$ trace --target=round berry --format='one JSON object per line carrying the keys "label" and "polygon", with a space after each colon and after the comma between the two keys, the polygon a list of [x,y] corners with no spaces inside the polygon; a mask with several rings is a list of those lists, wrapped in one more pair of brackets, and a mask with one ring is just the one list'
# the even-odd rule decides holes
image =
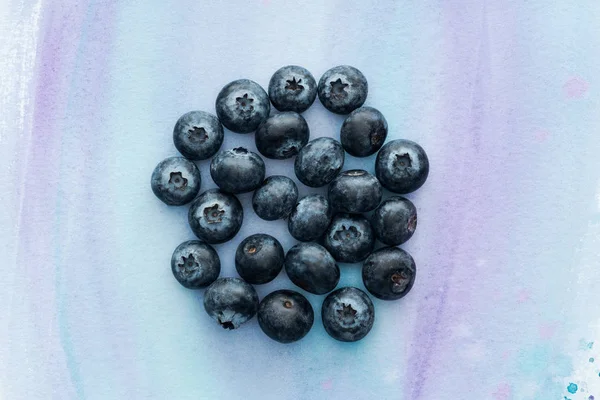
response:
{"label": "round berry", "polygon": [[300,114],[291,111],[287,111],[272,116],[259,126],[255,134],[255,141],[257,148],[262,155],[271,159],[286,159],[295,156],[298,152],[308,141],[310,132],[307,122]]}
{"label": "round berry", "polygon": [[173,131],[173,138],[174,144],[178,151],[185,157],[192,160],[203,160],[212,157],[221,147],[224,137],[223,127],[217,118],[212,114],[202,111],[191,111],[181,116],[178,120]]}
{"label": "round berry", "polygon": [[368,220],[361,215],[340,213],[334,216],[330,225],[326,232],[324,240],[324,245],[337,262],[353,263],[362,261],[373,251],[375,243],[375,237],[371,226]]}
{"label": "round berry", "polygon": [[374,252],[365,260],[362,271],[362,278],[365,286],[372,295],[383,300],[395,300],[404,297],[411,289],[414,283],[416,272],[416,265],[409,253],[399,248],[393,247],[386,247],[378,250]]}
{"label": "round berry", "polygon": [[375,235],[379,241],[387,245],[392,246],[402,244],[412,237],[417,227],[417,210],[413,203],[409,200],[400,196],[394,196],[382,202],[379,206],[373,213],[371,217],[371,222]]}
{"label": "round berry", "polygon": [[285,256],[284,251],[278,240],[271,236],[266,234],[254,234],[244,239],[238,246],[235,256],[235,264],[238,274],[247,282],[253,284],[263,284],[271,281],[282,271]]}
{"label": "round berry", "polygon": [[288,65],[277,70],[271,78],[268,89],[270,99],[276,109],[280,111],[293,111],[298,113],[302,113],[310,107],[316,98],[317,92],[317,84],[312,74],[306,69],[302,67],[293,65]]}
{"label": "round berry", "polygon": [[220,271],[220,260],[217,252],[209,245],[201,241],[195,240],[191,240],[180,244],[173,253],[171,260],[171,268],[174,276],[180,284],[189,289],[196,289],[208,286],[218,278]]}
{"label": "round berry", "polygon": [[351,112],[342,125],[340,137],[343,148],[350,154],[356,157],[365,157],[376,153],[382,146],[386,139],[388,131],[388,127],[387,122],[381,112],[374,108],[370,107],[361,107]]}
{"label": "round berry", "polygon": [[261,157],[257,154],[242,147],[220,151],[212,160],[210,166],[210,173],[213,180],[223,191],[236,194],[249,192],[259,188],[265,177],[265,164]]}
{"label": "round berry", "polygon": [[318,85],[318,95],[321,102],[329,111],[338,114],[347,114],[362,106],[367,98],[368,90],[368,85],[365,76],[357,69],[351,66],[344,65],[332,68],[325,72],[321,78]]}
{"label": "round berry", "polygon": [[225,329],[231,330],[239,328],[240,325],[249,320],[256,315],[259,304],[258,296],[253,286],[238,278],[219,278],[209,286],[204,295],[204,306],[205,310],[210,317],[214,319]]}
{"label": "round berry", "polygon": [[377,207],[381,200],[383,190],[380,183],[374,176],[363,170],[350,170],[343,172],[332,181],[329,187],[328,196],[331,207],[337,211],[351,213],[362,213],[371,211]]}
{"label": "round berry", "polygon": [[172,157],[162,160],[155,168],[151,177],[151,188],[156,197],[166,204],[178,206],[186,204],[193,200],[200,190],[201,182],[200,172],[194,163],[182,157]]}
{"label": "round berry", "polygon": [[308,300],[301,294],[295,291],[287,290],[278,290],[267,295],[260,303],[257,316],[259,324],[264,333],[272,339],[281,343],[289,343],[297,341],[303,338],[310,330],[314,321],[314,312],[312,307]]}
{"label": "round berry", "polygon": [[369,332],[373,326],[375,315],[374,306],[368,295],[361,290],[353,287],[343,287],[329,294],[326,298],[323,303],[321,312],[323,325],[327,333],[332,337],[337,340],[345,342],[352,342],[357,341],[365,337]]}
{"label": "round berry", "polygon": [[344,163],[345,153],[343,148],[339,142],[334,139],[327,137],[321,137],[308,142],[300,151],[295,159],[294,168],[297,178],[304,184],[311,187],[320,187],[328,184],[339,174],[343,167]]}
{"label": "round berry", "polygon": [[298,189],[296,185],[290,178],[283,176],[269,176],[254,193],[252,201],[252,205],[254,210],[259,217],[265,220],[274,220],[286,218],[292,211],[298,199]]}
{"label": "round berry", "polygon": [[260,124],[268,118],[270,111],[270,101],[267,94],[261,86],[255,82],[247,79],[242,79],[231,82],[223,87],[216,99],[216,110],[218,118],[225,127],[234,132],[239,133],[248,133],[256,130]]}
{"label": "round berry", "polygon": [[243,209],[239,201],[234,195],[223,192],[217,189],[212,189],[204,192],[194,200],[189,210],[188,217],[188,221],[192,230],[197,237],[211,244],[223,243],[233,238],[237,233],[241,227],[243,219]]}
{"label": "round berry", "polygon": [[288,220],[288,229],[291,235],[296,239],[304,242],[317,240],[324,234],[330,223],[332,214],[328,201],[323,195],[313,194],[301,198],[292,211]]}
{"label": "round berry", "polygon": [[334,259],[323,246],[315,243],[299,243],[291,248],[286,255],[284,264],[287,275],[294,284],[307,291],[314,294],[324,294],[329,292],[335,288],[340,278],[340,271]]}
{"label": "round berry", "polygon": [[425,182],[428,176],[429,170],[429,163],[428,158],[424,150],[421,146],[414,142],[407,140],[398,139],[389,142],[382,147],[377,156],[375,166],[376,176],[385,188],[395,193],[404,194],[412,192],[421,187]]}

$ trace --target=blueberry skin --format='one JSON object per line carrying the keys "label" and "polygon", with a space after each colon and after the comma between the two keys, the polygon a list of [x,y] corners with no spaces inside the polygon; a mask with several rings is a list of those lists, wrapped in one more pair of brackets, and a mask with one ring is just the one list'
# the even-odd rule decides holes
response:
{"label": "blueberry skin", "polygon": [[217,117],[209,113],[202,111],[190,111],[179,118],[173,130],[173,138],[174,144],[178,151],[185,157],[192,160],[203,160],[212,157],[221,147],[224,137],[224,133],[223,128]]}
{"label": "blueberry skin", "polygon": [[285,256],[284,251],[278,240],[271,236],[266,234],[254,234],[244,239],[238,246],[235,256],[235,264],[238,274],[247,282],[253,284],[263,284],[271,281],[282,271]]}
{"label": "blueberry skin", "polygon": [[298,199],[298,189],[296,185],[290,178],[283,176],[269,176],[253,194],[252,205],[255,212],[260,218],[269,221],[286,218],[292,211]]}
{"label": "blueberry skin", "polygon": [[305,242],[317,240],[324,234],[331,221],[332,213],[329,203],[323,195],[313,194],[301,198],[292,211],[288,220],[288,229],[291,235],[297,240]]}
{"label": "blueberry skin", "polygon": [[239,201],[234,195],[223,192],[217,189],[212,189],[204,192],[194,200],[189,210],[188,217],[189,225],[196,236],[207,243],[216,244],[225,242],[233,238],[241,228],[243,217],[243,208]]}
{"label": "blueberry skin", "polygon": [[201,184],[201,178],[200,173],[196,165],[192,162],[182,157],[169,157],[160,162],[155,168],[151,177],[151,188],[156,197],[166,204],[178,206],[186,204],[193,200],[199,192]]}
{"label": "blueberry skin", "polygon": [[332,337],[337,340],[345,342],[355,342],[365,337],[369,332],[373,325],[375,317],[375,310],[372,302],[366,293],[359,289],[354,287],[343,287],[329,294],[323,302],[321,312],[323,325],[327,333]]}
{"label": "blueberry skin", "polygon": [[388,125],[386,120],[382,113],[376,109],[371,107],[362,107],[352,111],[343,123],[341,128],[340,135],[341,143],[344,149],[350,154],[356,157],[366,157],[375,153],[381,148],[387,138],[388,130]]}
{"label": "blueberry skin", "polygon": [[212,160],[210,166],[210,173],[213,180],[222,191],[235,194],[250,192],[258,188],[265,178],[265,164],[261,157],[257,154],[242,147],[220,151]]}
{"label": "blueberry skin", "polygon": [[210,245],[198,240],[191,240],[182,243],[177,247],[173,253],[171,260],[171,268],[174,276],[180,284],[189,289],[196,289],[205,287],[209,285],[217,279],[220,273],[220,260],[218,254]]}
{"label": "blueberry skin", "polygon": [[351,66],[345,65],[341,65],[330,69],[324,73],[319,82],[318,87],[318,93],[319,99],[326,109],[334,113],[339,114],[347,114],[360,107],[364,104],[368,94],[368,84],[364,75],[357,69]]}
{"label": "blueberry skin", "polygon": [[340,213],[334,216],[330,225],[325,234],[324,243],[325,247],[338,262],[353,263],[363,261],[373,250],[375,243],[375,237],[371,226],[368,220],[361,215]]}
{"label": "blueberry skin", "polygon": [[255,141],[257,148],[262,155],[271,159],[286,159],[295,156],[298,152],[308,141],[310,133],[308,125],[306,121],[300,114],[291,111],[287,111],[272,116],[260,125],[255,134]]}
{"label": "blueberry skin", "polygon": [[386,247],[378,250],[374,252],[365,260],[362,271],[362,278],[365,286],[372,295],[383,300],[396,300],[405,296],[412,288],[415,280],[416,272],[416,266],[414,260],[408,252],[396,247]]}
{"label": "blueberry skin", "polygon": [[256,130],[260,124],[268,118],[270,111],[270,101],[267,94],[261,86],[255,82],[247,79],[239,79],[231,82],[223,87],[217,97],[215,106],[218,118],[225,127],[234,132],[239,133],[249,133]]}
{"label": "blueberry skin", "polygon": [[238,278],[219,278],[209,286],[204,295],[204,307],[209,316],[214,319],[225,329],[231,330],[239,328],[240,325],[249,320],[256,315],[259,304],[258,296],[253,286]]}
{"label": "blueberry skin", "polygon": [[417,227],[417,210],[413,203],[409,200],[401,196],[394,196],[381,203],[371,216],[371,222],[375,235],[379,241],[387,245],[392,246],[402,244],[412,237]]}
{"label": "blueberry skin", "polygon": [[276,341],[282,343],[289,343],[297,341],[303,338],[310,330],[314,321],[314,312],[312,307],[308,300],[301,294],[295,291],[289,290],[278,290],[267,295],[260,303],[257,316],[260,327],[267,336]]}
{"label": "blueberry skin", "polygon": [[389,142],[382,147],[377,156],[375,166],[376,175],[383,187],[395,193],[404,194],[412,192],[421,187],[426,181],[429,171],[429,163],[428,158],[423,148],[413,141],[398,139]]}
{"label": "blueberry skin", "polygon": [[308,292],[319,295],[327,293],[334,289],[338,283],[340,278],[340,271],[334,259],[324,247],[315,243],[299,243],[291,248],[286,255],[284,264],[287,275],[294,284]]}
{"label": "blueberry skin", "polygon": [[299,152],[295,160],[294,167],[295,173],[298,179],[304,184],[311,187],[320,187],[328,184],[339,174],[342,169],[344,164],[345,154],[343,147],[337,140],[327,137],[321,137],[308,142]]}
{"label": "blueberry skin", "polygon": [[268,90],[269,97],[274,107],[280,111],[292,111],[301,113],[308,109],[314,102],[317,94],[317,84],[315,79],[311,73],[306,69],[302,67],[293,65],[289,65],[281,68],[274,73],[270,80]]}
{"label": "blueberry skin", "polygon": [[337,211],[349,213],[362,213],[372,211],[378,206],[381,201],[383,189],[377,178],[363,170],[351,170],[343,172],[332,181],[329,187],[328,196],[331,207]]}

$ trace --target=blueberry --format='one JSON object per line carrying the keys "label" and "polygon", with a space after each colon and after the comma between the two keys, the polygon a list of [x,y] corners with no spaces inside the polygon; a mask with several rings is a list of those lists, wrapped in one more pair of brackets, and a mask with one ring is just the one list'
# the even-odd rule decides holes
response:
{"label": "blueberry", "polygon": [[304,296],[296,291],[286,290],[278,290],[267,295],[260,303],[257,316],[259,324],[264,333],[272,339],[281,343],[289,343],[297,341],[303,338],[310,330],[314,321],[314,312],[312,306]]}
{"label": "blueberry", "polygon": [[217,189],[212,189],[206,191],[196,198],[189,209],[188,218],[189,225],[196,236],[208,243],[214,244],[226,242],[234,237],[240,229],[243,219],[243,209],[238,199],[233,195],[221,191]]}
{"label": "blueberry", "polygon": [[376,176],[385,188],[395,193],[404,194],[412,192],[421,187],[426,181],[429,171],[429,163],[428,158],[424,150],[421,146],[414,142],[407,140],[398,139],[389,142],[382,147],[377,156],[375,166]]}
{"label": "blueberry", "polygon": [[327,137],[320,137],[309,142],[300,151],[295,160],[294,168],[297,178],[306,185],[312,187],[320,187],[328,184],[336,177],[343,168],[345,155],[343,148],[339,142],[334,139]]}
{"label": "blueberry", "polygon": [[362,271],[362,276],[364,284],[368,291],[377,298],[384,300],[395,300],[404,297],[411,289],[414,283],[416,272],[416,266],[414,261],[410,254],[400,248],[392,247],[386,247],[373,252],[365,261]]}
{"label": "blueberry", "polygon": [[283,176],[269,176],[254,193],[252,201],[252,205],[257,215],[264,220],[274,220],[286,218],[292,211],[298,199],[298,190],[296,185],[290,178]]}
{"label": "blueberry", "polygon": [[302,67],[293,65],[288,65],[277,70],[271,78],[268,89],[270,99],[276,109],[280,111],[294,111],[298,113],[302,113],[310,107],[316,98],[317,92],[317,84],[314,77],[309,71]]}
{"label": "blueberry", "polygon": [[329,187],[328,196],[331,207],[338,211],[350,213],[362,213],[371,211],[377,207],[381,200],[383,190],[380,183],[374,176],[363,170],[350,170],[343,172],[332,181]]}
{"label": "blueberry", "polygon": [[287,275],[294,284],[311,293],[319,295],[327,293],[334,289],[340,278],[340,271],[334,259],[324,247],[315,243],[299,243],[291,248],[286,255],[284,264]]}
{"label": "blueberry", "polygon": [[217,279],[221,270],[219,256],[212,246],[197,240],[191,240],[180,244],[173,253],[171,260],[171,268],[174,276],[180,284],[187,288],[194,289],[205,287],[209,285]]}
{"label": "blueberry", "polygon": [[200,172],[194,163],[182,157],[171,157],[163,160],[155,167],[151,177],[151,187],[154,194],[167,205],[175,205],[177,206],[186,204],[193,200],[200,190],[201,182]]}
{"label": "blueberry", "polygon": [[272,116],[259,126],[255,134],[255,141],[257,148],[262,155],[271,159],[285,159],[293,157],[308,142],[309,136],[309,128],[307,122],[300,114],[290,111],[286,111]]}
{"label": "blueberry", "polygon": [[204,307],[209,316],[216,320],[223,328],[231,330],[239,327],[240,325],[249,320],[256,314],[259,304],[258,296],[253,286],[238,278],[219,278],[209,286],[204,295]]}
{"label": "blueberry", "polygon": [[178,120],[173,131],[173,137],[174,145],[181,154],[187,158],[193,160],[203,160],[212,157],[220,148],[224,138],[224,133],[222,125],[216,117],[209,113],[201,111],[191,111],[181,116]]}
{"label": "blueberry", "polygon": [[339,262],[352,263],[363,261],[373,250],[375,243],[375,237],[371,226],[368,220],[361,215],[340,213],[334,216],[330,225],[325,234],[324,245],[334,258]]}
{"label": "blueberry", "polygon": [[417,210],[411,201],[401,196],[394,196],[382,202],[372,215],[371,222],[375,235],[379,241],[390,246],[402,244],[408,240],[413,234],[417,226]]}
{"label": "blueberry", "polygon": [[265,178],[265,164],[261,157],[257,154],[242,147],[220,151],[212,160],[210,166],[210,173],[213,180],[223,191],[236,194],[253,191],[259,187]]}
{"label": "blueberry", "polygon": [[311,241],[319,239],[325,232],[330,223],[332,214],[328,201],[323,195],[313,194],[304,197],[297,203],[289,217],[288,224],[288,229],[291,235],[296,239],[300,241]]}
{"label": "blueberry", "polygon": [[347,114],[362,106],[367,98],[368,90],[368,85],[365,76],[357,69],[351,66],[344,65],[332,68],[325,72],[321,78],[318,85],[318,95],[321,102],[329,111],[338,114]]}
{"label": "blueberry", "polygon": [[218,118],[225,127],[234,132],[239,133],[248,133],[256,130],[260,124],[268,118],[270,111],[270,102],[267,94],[261,86],[255,82],[247,79],[242,79],[231,82],[223,87],[216,99],[216,110]]}
{"label": "blueberry", "polygon": [[235,256],[235,263],[236,269],[240,276],[247,282],[253,284],[263,284],[272,281],[279,274],[283,267],[284,259],[284,251],[278,240],[271,236],[266,234],[254,234],[244,239],[238,246]]}
{"label": "blueberry", "polygon": [[388,131],[388,127],[387,122],[381,112],[374,108],[370,107],[362,107],[353,111],[342,124],[340,136],[343,148],[350,154],[356,157],[365,157],[376,153],[382,146],[386,139]]}
{"label": "blueberry", "polygon": [[357,341],[365,337],[369,332],[374,324],[375,312],[373,304],[367,294],[358,288],[350,287],[343,287],[329,294],[325,299],[322,306],[322,321],[325,329],[328,334],[335,339],[345,342],[352,342]]}

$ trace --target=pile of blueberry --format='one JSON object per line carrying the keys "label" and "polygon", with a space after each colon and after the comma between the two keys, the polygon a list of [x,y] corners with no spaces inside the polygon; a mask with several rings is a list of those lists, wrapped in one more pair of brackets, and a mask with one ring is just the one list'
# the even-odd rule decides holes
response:
{"label": "pile of blueberry", "polygon": [[[384,116],[373,107],[363,107],[368,91],[367,80],[359,70],[350,66],[338,66],[327,71],[317,83],[310,72],[300,66],[286,66],[275,72],[270,81],[268,94],[254,81],[243,79],[229,83],[220,92],[216,100],[216,116],[202,111],[192,111],[181,116],[175,125],[173,136],[175,146],[184,157],[171,157],[160,162],[152,174],[151,185],[154,194],[166,204],[180,206],[191,202],[188,217],[190,227],[199,240],[186,241],[176,248],[171,259],[172,272],[180,284],[189,289],[207,288],[204,298],[204,306],[207,313],[226,329],[235,329],[256,315],[261,328],[270,338],[283,343],[295,342],[305,336],[313,326],[314,312],[308,300],[299,292],[286,290],[272,292],[260,301],[253,286],[270,282],[285,268],[287,275],[294,284],[308,292],[319,295],[328,294],[322,305],[322,321],[329,336],[342,341],[358,341],[369,332],[374,322],[374,306],[368,295],[356,287],[346,287],[335,290],[340,278],[340,270],[336,262],[351,263],[363,262],[362,278],[367,291],[380,300],[397,300],[409,292],[415,280],[416,266],[410,254],[396,246],[406,242],[414,233],[417,223],[416,208],[410,200],[396,195],[382,201],[383,188],[398,194],[410,193],[423,185],[428,175],[429,163],[423,148],[409,140],[393,140],[384,145],[389,130]],[[235,255],[235,265],[240,278],[220,277],[220,257],[211,245],[226,242],[237,234],[243,222],[244,211],[235,194],[252,192],[252,208],[260,218],[270,221],[287,218],[289,233],[300,242],[285,253],[278,240],[267,233],[251,235],[240,242]],[[224,135],[223,126],[236,133],[254,133],[257,150],[267,159],[287,159],[295,156],[295,174],[299,181],[310,188],[329,185],[327,197],[313,193],[298,200],[298,189],[293,180],[284,176],[265,177],[265,165],[261,156],[242,147],[220,150]],[[327,136],[309,141],[309,126],[301,114],[311,106],[317,96],[326,109],[337,114],[349,114],[341,126],[340,142]],[[374,176],[363,170],[342,171],[346,152],[355,157],[364,157],[377,153]],[[211,159],[210,174],[218,189],[207,190],[199,195],[201,177],[194,160]],[[376,239],[388,247],[374,250]],[[270,117],[270,103],[280,112]]]}

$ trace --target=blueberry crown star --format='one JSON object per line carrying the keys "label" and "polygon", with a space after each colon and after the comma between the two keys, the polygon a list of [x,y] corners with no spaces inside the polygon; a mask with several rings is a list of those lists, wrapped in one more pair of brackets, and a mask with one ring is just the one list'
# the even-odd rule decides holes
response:
{"label": "blueberry crown star", "polygon": [[186,275],[190,275],[199,265],[196,261],[192,254],[190,253],[188,257],[182,256],[182,262],[178,264],[179,268],[180,268],[182,273]]}
{"label": "blueberry crown star", "polygon": [[295,77],[293,77],[292,80],[286,80],[287,85],[286,83],[285,89],[291,90],[294,91],[302,91],[304,88],[304,86],[300,84],[302,81],[302,79],[298,79],[297,82]]}
{"label": "blueberry crown star", "polygon": [[408,153],[404,153],[406,154],[396,154],[394,163],[397,168],[410,168],[412,165],[412,161]]}
{"label": "blueberry crown star", "polygon": [[218,223],[222,221],[222,216],[224,215],[225,211],[221,209],[220,209],[218,204],[214,204],[213,206],[207,207],[203,209],[204,216],[208,223]]}
{"label": "blueberry crown star", "polygon": [[330,91],[332,96],[336,98],[342,98],[346,96],[347,94],[346,89],[349,85],[350,84],[343,83],[340,77],[335,81],[331,81],[330,84],[331,88]]}
{"label": "blueberry crown star", "polygon": [[351,226],[347,228],[346,227],[345,225],[342,225],[341,229],[337,230],[334,235],[334,239],[337,240],[348,240],[357,238],[361,236],[361,234],[355,226]]}
{"label": "blueberry crown star", "polygon": [[343,303],[341,308],[337,309],[337,312],[338,316],[344,324],[351,324],[354,322],[357,311],[349,304],[347,304]]}
{"label": "blueberry crown star", "polygon": [[239,108],[244,112],[248,112],[252,111],[255,107],[251,104],[254,102],[254,99],[249,97],[247,93],[242,96],[243,97],[237,97],[236,100],[238,109]]}
{"label": "blueberry crown star", "polygon": [[207,139],[208,137],[206,130],[202,127],[193,126],[192,128],[188,130],[188,136],[191,141],[196,142],[201,142]]}
{"label": "blueberry crown star", "polygon": [[171,184],[176,189],[183,190],[186,188],[188,181],[187,179],[183,177],[181,172],[171,172],[170,174],[170,178],[168,182],[170,186]]}

